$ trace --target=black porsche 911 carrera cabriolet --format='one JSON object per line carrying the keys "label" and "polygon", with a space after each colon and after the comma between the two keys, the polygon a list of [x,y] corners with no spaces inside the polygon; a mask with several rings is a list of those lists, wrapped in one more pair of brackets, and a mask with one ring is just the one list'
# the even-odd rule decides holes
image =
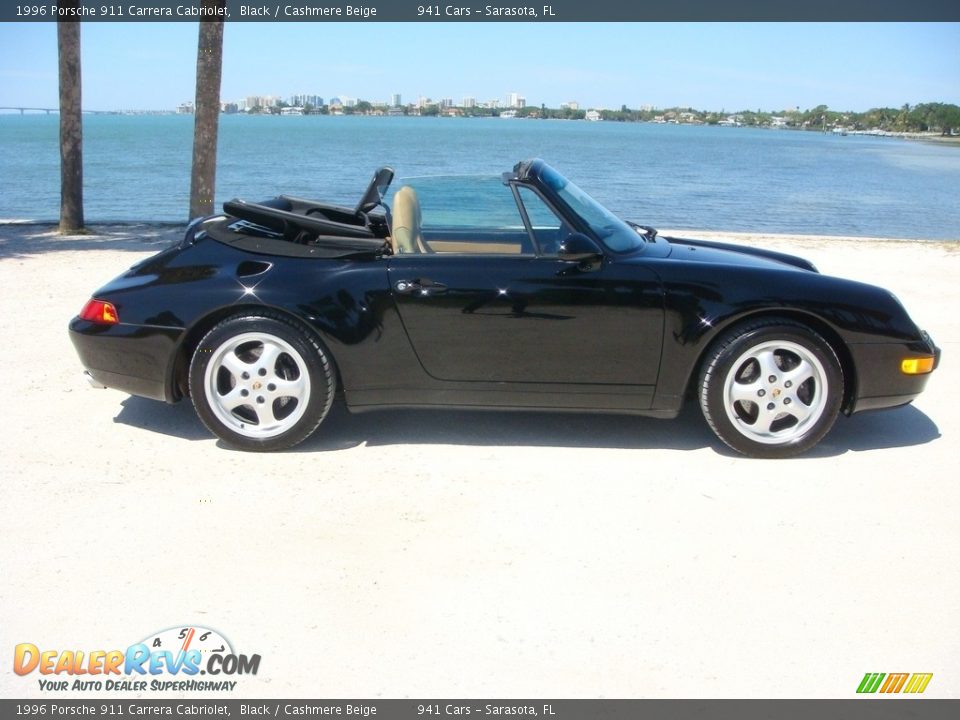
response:
{"label": "black porsche 911 carrera cabriolet", "polygon": [[404,180],[387,201],[393,170],[381,168],[354,209],[284,195],[262,203],[227,201],[223,214],[192,221],[182,241],[135,266],[99,290],[70,324],[70,335],[92,383],[171,403],[189,395],[205,426],[230,445],[254,451],[288,448],[310,436],[324,420],[339,389],[351,410],[412,406],[606,411],[672,418],[688,397],[697,397],[707,422],[723,442],[747,456],[784,457],[810,449],[828,432],[839,414],[904,405],[918,396],[939,360],[939,350],[889,291],[821,274],[810,263],[791,255],[719,243],[659,236],[654,229],[620,220],[542,160],[530,160],[499,177],[427,177]]}

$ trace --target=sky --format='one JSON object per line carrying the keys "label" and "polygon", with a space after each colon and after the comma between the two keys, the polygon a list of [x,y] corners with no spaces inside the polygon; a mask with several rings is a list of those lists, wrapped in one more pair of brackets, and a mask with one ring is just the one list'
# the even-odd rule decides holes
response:
{"label": "sky", "polygon": [[[398,92],[406,104],[423,97],[503,101],[512,91],[525,97],[528,105],[555,107],[574,99],[584,108],[655,107],[685,106],[713,110],[812,108],[823,103],[836,110],[862,111],[874,107],[933,102],[960,103],[960,23],[543,23],[227,23],[221,97],[225,102],[253,95],[317,94],[327,100],[335,96],[387,102]],[[83,23],[82,28],[83,108],[90,110],[170,110],[194,97],[197,23],[129,23]],[[55,23],[0,23],[0,106],[58,106]]]}

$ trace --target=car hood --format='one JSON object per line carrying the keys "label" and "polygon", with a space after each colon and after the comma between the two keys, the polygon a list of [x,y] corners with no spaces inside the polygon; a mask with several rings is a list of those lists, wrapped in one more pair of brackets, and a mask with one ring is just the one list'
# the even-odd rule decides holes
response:
{"label": "car hood", "polygon": [[811,262],[799,257],[770,250],[720,242],[683,238],[664,237],[659,237],[671,244],[671,257],[688,261],[703,262],[707,263],[783,269],[787,266],[806,271],[817,272],[816,268]]}

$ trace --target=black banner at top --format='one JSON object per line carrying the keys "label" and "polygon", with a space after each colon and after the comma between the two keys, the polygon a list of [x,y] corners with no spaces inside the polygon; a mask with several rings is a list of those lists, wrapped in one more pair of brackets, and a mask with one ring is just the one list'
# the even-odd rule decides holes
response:
{"label": "black banner at top", "polygon": [[800,2],[780,2],[774,0],[675,0],[648,2],[629,0],[496,0],[443,2],[420,0],[225,0],[220,3],[203,3],[198,0],[76,0],[72,2],[13,0],[0,5],[0,22],[48,22],[62,20],[90,22],[167,22],[222,18],[230,22],[626,22],[653,21],[960,21],[960,1],[950,0],[804,0]]}

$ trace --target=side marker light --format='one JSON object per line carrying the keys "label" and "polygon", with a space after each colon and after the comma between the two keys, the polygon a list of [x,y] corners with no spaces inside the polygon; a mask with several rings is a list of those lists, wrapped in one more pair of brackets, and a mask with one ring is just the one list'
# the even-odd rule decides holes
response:
{"label": "side marker light", "polygon": [[934,357],[915,357],[903,359],[901,363],[901,370],[904,374],[911,375],[925,374],[933,371],[934,367]]}

